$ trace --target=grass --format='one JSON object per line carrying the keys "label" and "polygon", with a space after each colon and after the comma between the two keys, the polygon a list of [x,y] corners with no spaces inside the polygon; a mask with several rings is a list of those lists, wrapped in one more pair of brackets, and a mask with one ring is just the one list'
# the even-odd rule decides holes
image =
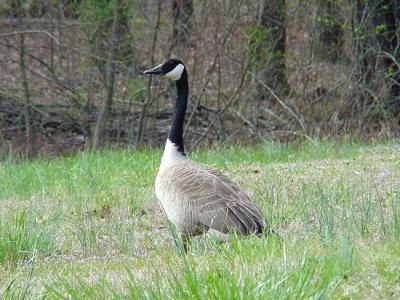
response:
{"label": "grass", "polygon": [[12,158],[0,164],[0,295],[5,299],[126,299],[330,299],[400,298],[400,192],[398,188],[400,175],[400,146],[398,142],[368,145],[322,141],[289,147],[278,144],[259,145],[250,148],[230,147],[197,151],[189,154],[194,159],[212,164],[225,172],[250,193],[264,212],[274,230],[279,234],[260,238],[231,236],[229,242],[222,245],[207,237],[195,238],[190,254],[182,257],[177,253],[169,227],[157,205],[153,190],[153,184],[161,154],[161,150],[107,150],[83,153],[68,157],[15,162]]}

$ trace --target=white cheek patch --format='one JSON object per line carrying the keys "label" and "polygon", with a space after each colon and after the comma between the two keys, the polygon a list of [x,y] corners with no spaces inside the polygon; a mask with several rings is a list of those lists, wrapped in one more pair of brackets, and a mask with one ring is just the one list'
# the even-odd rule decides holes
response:
{"label": "white cheek patch", "polygon": [[166,77],[168,78],[176,81],[180,79],[184,69],[184,66],[182,64],[178,64],[173,70],[165,74]]}

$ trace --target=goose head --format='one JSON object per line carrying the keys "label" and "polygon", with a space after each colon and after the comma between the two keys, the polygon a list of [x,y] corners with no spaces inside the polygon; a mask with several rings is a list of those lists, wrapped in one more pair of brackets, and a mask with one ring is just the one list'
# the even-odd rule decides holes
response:
{"label": "goose head", "polygon": [[157,66],[152,68],[145,71],[144,70],[144,74],[147,74],[162,75],[172,80],[177,81],[180,79],[185,69],[185,67],[183,63],[179,60],[175,59],[168,59],[163,63]]}

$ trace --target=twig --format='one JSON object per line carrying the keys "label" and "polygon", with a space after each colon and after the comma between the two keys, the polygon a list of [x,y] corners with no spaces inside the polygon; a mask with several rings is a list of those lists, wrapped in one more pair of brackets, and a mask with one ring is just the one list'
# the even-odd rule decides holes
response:
{"label": "twig", "polygon": [[266,142],[266,139],[258,132],[256,127],[252,122],[237,111],[233,109],[228,108],[229,111],[233,114],[240,118],[244,124],[246,124],[250,127],[249,130],[252,134],[256,135],[262,142]]}
{"label": "twig", "polygon": [[[233,94],[231,96],[227,103],[210,122],[208,127],[205,132],[201,135],[197,141],[191,145],[190,150],[191,150],[198,145],[201,141],[207,134],[212,127],[215,122],[225,111],[233,102],[236,96],[239,92],[243,84],[246,77],[246,71],[244,71],[240,82]],[[248,61],[245,69],[247,70],[248,65]]]}
{"label": "twig", "polygon": [[287,111],[298,121],[304,132],[306,132],[305,124],[303,122],[294,112],[291,108],[286,105],[276,94],[267,84],[256,76],[253,72],[249,71],[246,71],[254,78],[271,93],[271,94]]}
{"label": "twig", "polygon": [[59,40],[55,37],[50,32],[41,30],[24,30],[22,31],[18,31],[5,33],[1,33],[0,36],[0,37],[4,37],[8,36],[24,34],[37,33],[43,34],[47,35],[52,39],[59,45],[60,44]]}
{"label": "twig", "polygon": [[[199,95],[198,95],[193,109],[191,114],[189,116],[184,132],[184,137],[185,137],[192,120],[197,107],[199,104],[201,98],[205,91],[205,88],[208,84],[211,78],[211,75],[214,70],[217,63],[218,61],[219,54],[218,50],[216,54],[214,57],[213,62],[207,72],[207,77],[200,91]],[[233,29],[240,15],[242,1],[240,1],[239,5],[238,3],[238,8],[236,16],[233,20],[227,27],[224,34],[222,41],[220,44],[221,47],[223,47],[227,41],[229,36]]]}
{"label": "twig", "polygon": [[287,134],[291,134],[303,137],[307,139],[313,144],[315,144],[315,142],[311,137],[306,134],[300,133],[296,131],[286,130],[274,130],[276,131],[271,131],[272,133],[276,133],[280,134],[278,133]]}
{"label": "twig", "polygon": [[[142,138],[142,132],[144,131],[145,121],[148,106],[153,102],[154,98],[151,93],[151,88],[153,76],[150,76],[147,86],[147,97],[143,104],[142,108],[142,112],[140,116],[135,144],[136,147],[140,146]],[[151,65],[152,67],[154,63],[155,49],[157,43],[158,37],[158,33],[160,25],[160,21],[162,4],[162,0],[159,0],[158,5],[157,15],[154,35],[153,38],[151,52]]]}
{"label": "twig", "polygon": [[387,57],[391,59],[392,60],[394,64],[396,64],[397,67],[400,71],[400,62],[398,61],[397,60],[393,55],[385,51],[378,51],[378,54],[382,54],[382,55]]}

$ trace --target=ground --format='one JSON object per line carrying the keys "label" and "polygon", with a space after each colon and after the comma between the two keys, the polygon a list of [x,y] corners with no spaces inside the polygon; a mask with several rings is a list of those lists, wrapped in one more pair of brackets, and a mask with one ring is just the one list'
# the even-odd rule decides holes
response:
{"label": "ground", "polygon": [[156,299],[300,299],[323,298],[360,299],[398,299],[400,295],[400,194],[399,189],[400,167],[400,142],[367,144],[335,143],[325,141],[305,144],[297,147],[287,147],[277,144],[268,144],[245,148],[224,147],[190,153],[191,157],[218,167],[251,194],[254,200],[262,209],[274,233],[261,238],[231,236],[228,242],[221,245],[210,237],[196,238],[188,255],[180,255],[179,244],[174,238],[173,230],[166,221],[156,202],[153,185],[161,154],[161,150],[108,150],[82,153],[74,156],[25,162],[11,158],[0,164],[0,292],[4,298],[53,299],[135,298]]}

